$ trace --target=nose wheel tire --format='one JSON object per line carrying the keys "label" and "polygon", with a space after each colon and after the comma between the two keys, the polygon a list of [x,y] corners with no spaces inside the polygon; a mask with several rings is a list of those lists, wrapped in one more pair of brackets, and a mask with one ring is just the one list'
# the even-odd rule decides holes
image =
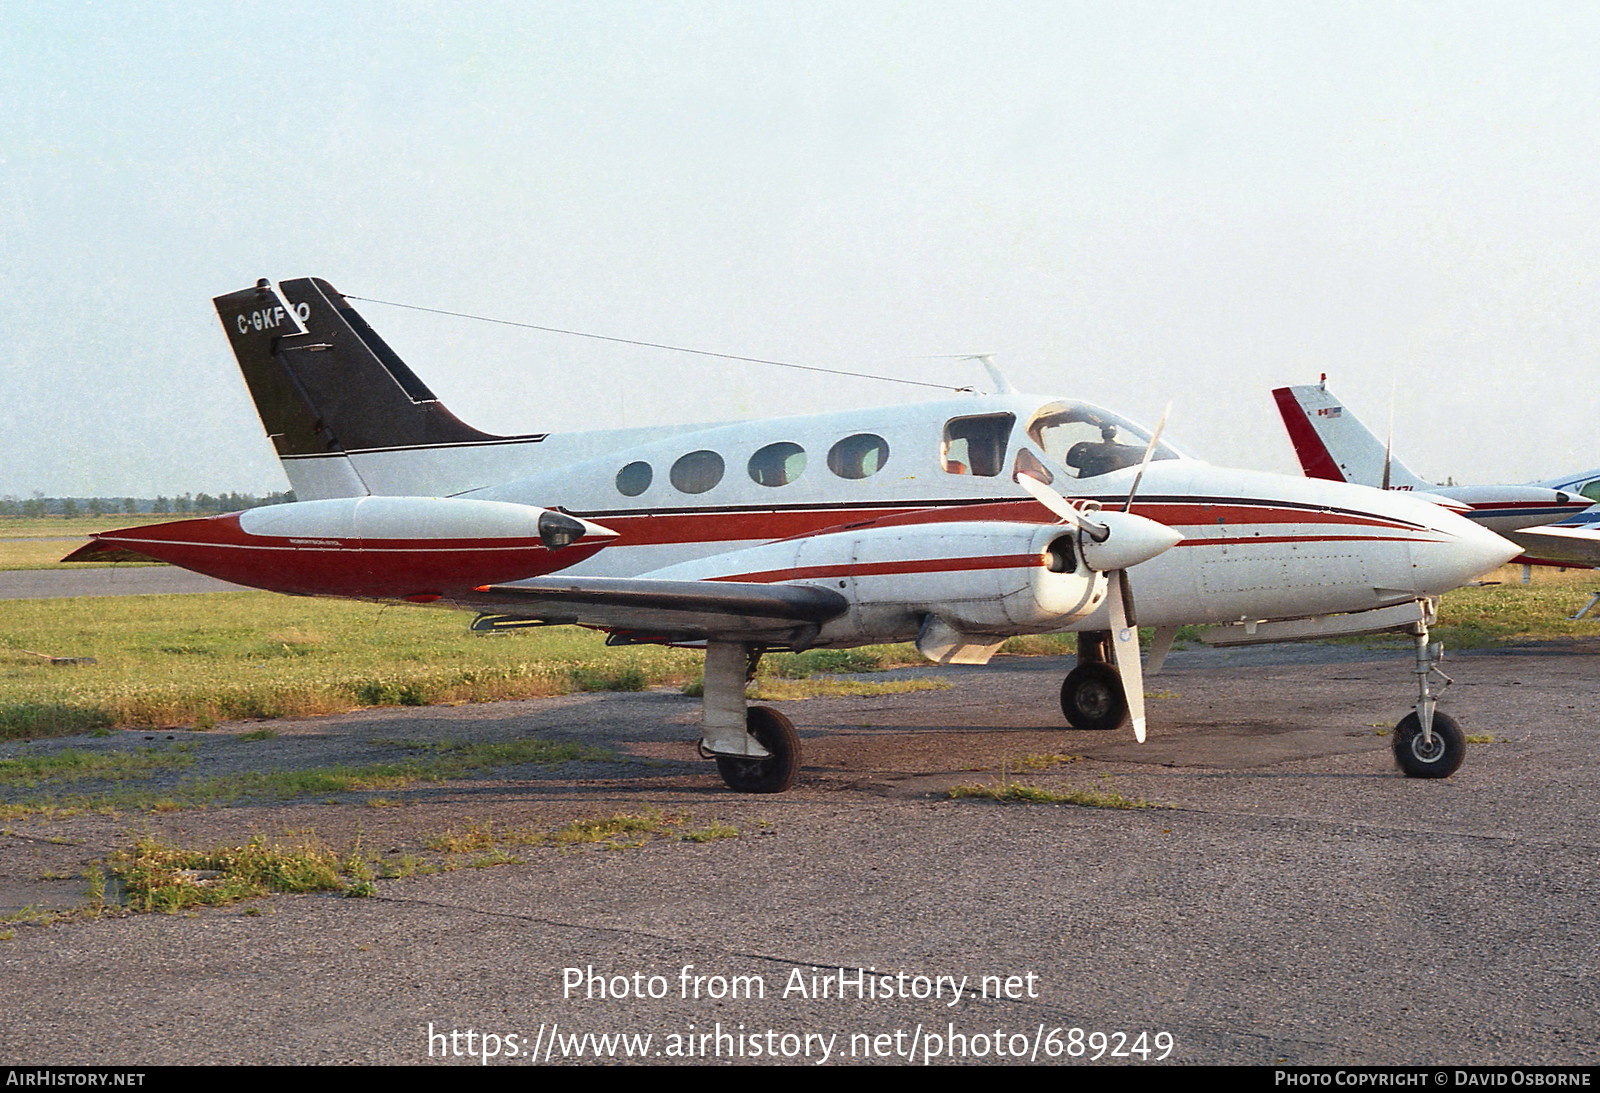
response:
{"label": "nose wheel tire", "polygon": [[1443,778],[1453,774],[1461,765],[1466,755],[1466,741],[1463,732],[1452,718],[1436,711],[1433,716],[1431,741],[1424,740],[1420,719],[1414,711],[1396,725],[1393,749],[1397,764],[1409,778]]}
{"label": "nose wheel tire", "polygon": [[722,755],[715,756],[718,771],[728,788],[737,792],[770,794],[784,792],[793,785],[800,767],[800,744],[793,724],[785,715],[770,707],[754,706],[747,709],[747,730],[771,755],[767,758],[751,758]]}
{"label": "nose wheel tire", "polygon": [[1082,730],[1116,730],[1129,722],[1128,705],[1118,673],[1108,663],[1090,662],[1075,667],[1066,677],[1061,688],[1061,708],[1069,724],[1074,728]]}

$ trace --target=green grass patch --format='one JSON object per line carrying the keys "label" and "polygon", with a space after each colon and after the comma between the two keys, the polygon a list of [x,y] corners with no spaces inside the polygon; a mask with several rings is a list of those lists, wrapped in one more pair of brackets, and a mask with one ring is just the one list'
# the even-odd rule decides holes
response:
{"label": "green grass patch", "polygon": [[1048,769],[1081,761],[1083,757],[1075,754],[1059,753],[1023,755],[1017,762],[1017,769],[1024,771],[1035,771]]}
{"label": "green grass patch", "polygon": [[687,834],[679,832],[685,816],[652,811],[640,814],[626,813],[580,818],[549,830],[526,828],[498,828],[487,822],[475,822],[424,837],[424,847],[434,852],[452,855],[476,854],[480,856],[503,855],[508,847],[544,846],[561,848],[594,845],[610,848],[637,847],[656,837],[673,837],[697,842],[737,836],[737,830],[719,822]]}
{"label": "green grass patch", "polygon": [[[242,800],[284,800],[305,797],[335,798],[343,793],[392,791],[417,784],[447,781],[498,768],[526,764],[548,765],[574,761],[614,759],[612,752],[579,744],[528,739],[513,741],[467,744],[446,742],[430,745],[423,755],[359,765],[337,765],[295,770],[259,771],[187,780],[156,790],[128,787],[94,795],[64,794],[0,804],[0,818],[27,816],[60,818],[91,812],[111,812],[123,809],[168,812],[187,808],[230,804]],[[28,789],[48,781],[135,778],[191,764],[190,744],[157,753],[149,749],[111,761],[82,763],[71,750],[40,768],[40,760],[18,761],[11,784]],[[397,803],[389,798],[379,797],[385,807]]]}
{"label": "green grass patch", "polygon": [[683,832],[680,837],[684,842],[703,843],[729,838],[738,838],[740,834],[739,830],[731,825],[720,822],[716,822],[695,830]]}
{"label": "green grass patch", "polygon": [[763,678],[757,680],[749,693],[749,698],[770,701],[803,699],[819,697],[840,697],[871,696],[951,689],[954,684],[944,679],[909,679],[884,681]]}
{"label": "green grass patch", "polygon": [[669,834],[682,822],[684,817],[659,813],[619,814],[575,820],[551,832],[550,841],[557,845],[590,844],[610,842],[626,836],[642,836]]}
{"label": "green grass patch", "polygon": [[147,777],[155,773],[193,766],[193,745],[180,744],[166,749],[142,747],[132,751],[92,752],[68,748],[53,754],[24,756],[0,761],[0,786],[31,788],[44,784],[91,780],[124,780]]}
{"label": "green grass patch", "polygon": [[1128,797],[1114,790],[1052,789],[1008,781],[995,784],[968,784],[953,786],[946,792],[951,799],[976,798],[1011,803],[1035,803],[1068,804],[1084,807],[1120,809],[1146,809],[1168,807],[1154,802]]}
{"label": "green grass patch", "polygon": [[[160,727],[323,714],[376,705],[414,705],[549,696],[585,689],[622,690],[681,683],[700,673],[700,657],[692,651],[650,647],[607,649],[603,635],[577,628],[535,628],[487,637],[469,633],[465,613],[241,592],[194,595],[0,601],[0,740],[74,734],[110,726]],[[23,648],[98,659],[98,665],[66,670],[25,654]]]}
{"label": "green grass patch", "polygon": [[278,844],[257,836],[244,845],[206,850],[186,850],[149,838],[142,839],[132,848],[112,855],[107,865],[121,887],[123,904],[132,910],[170,913],[198,906],[224,904],[277,892],[294,893],[343,890],[352,864],[321,841],[309,839],[295,844]]}

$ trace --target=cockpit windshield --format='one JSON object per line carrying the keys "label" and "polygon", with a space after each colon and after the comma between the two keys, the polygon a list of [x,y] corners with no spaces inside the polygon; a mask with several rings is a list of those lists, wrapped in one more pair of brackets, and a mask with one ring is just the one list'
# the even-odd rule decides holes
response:
{"label": "cockpit windshield", "polygon": [[[1058,402],[1041,407],[1028,426],[1028,435],[1050,458],[1052,466],[1063,468],[1071,477],[1087,479],[1136,465],[1141,461],[1150,438],[1148,431],[1104,409],[1083,403]],[[1152,460],[1181,458],[1180,454],[1163,443],[1157,443]]]}

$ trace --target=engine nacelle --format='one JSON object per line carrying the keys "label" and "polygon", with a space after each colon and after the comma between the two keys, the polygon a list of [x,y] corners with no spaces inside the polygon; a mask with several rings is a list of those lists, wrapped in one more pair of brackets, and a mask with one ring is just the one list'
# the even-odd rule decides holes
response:
{"label": "engine nacelle", "polygon": [[1076,530],[1060,525],[987,522],[953,522],[849,530],[771,543],[660,569],[645,576],[666,579],[810,584],[835,590],[852,602],[850,612],[823,625],[815,645],[843,645],[916,639],[931,617],[967,636],[1054,632],[1097,610],[1107,594],[1107,578],[1089,569],[1078,554]]}
{"label": "engine nacelle", "polygon": [[102,533],[66,561],[146,556],[232,582],[287,593],[430,602],[484,584],[548,574],[588,558],[616,537],[613,531],[554,510],[510,503],[457,498],[376,496],[295,502],[193,520],[185,520]]}

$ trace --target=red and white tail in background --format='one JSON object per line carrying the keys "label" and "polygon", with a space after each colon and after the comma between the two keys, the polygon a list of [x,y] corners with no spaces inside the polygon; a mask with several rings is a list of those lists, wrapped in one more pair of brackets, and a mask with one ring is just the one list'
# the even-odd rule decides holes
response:
{"label": "red and white tail in background", "polygon": [[1375,487],[1429,490],[1436,488],[1420,479],[1394,457],[1385,444],[1334,398],[1323,383],[1275,389],[1272,393],[1306,476]]}

